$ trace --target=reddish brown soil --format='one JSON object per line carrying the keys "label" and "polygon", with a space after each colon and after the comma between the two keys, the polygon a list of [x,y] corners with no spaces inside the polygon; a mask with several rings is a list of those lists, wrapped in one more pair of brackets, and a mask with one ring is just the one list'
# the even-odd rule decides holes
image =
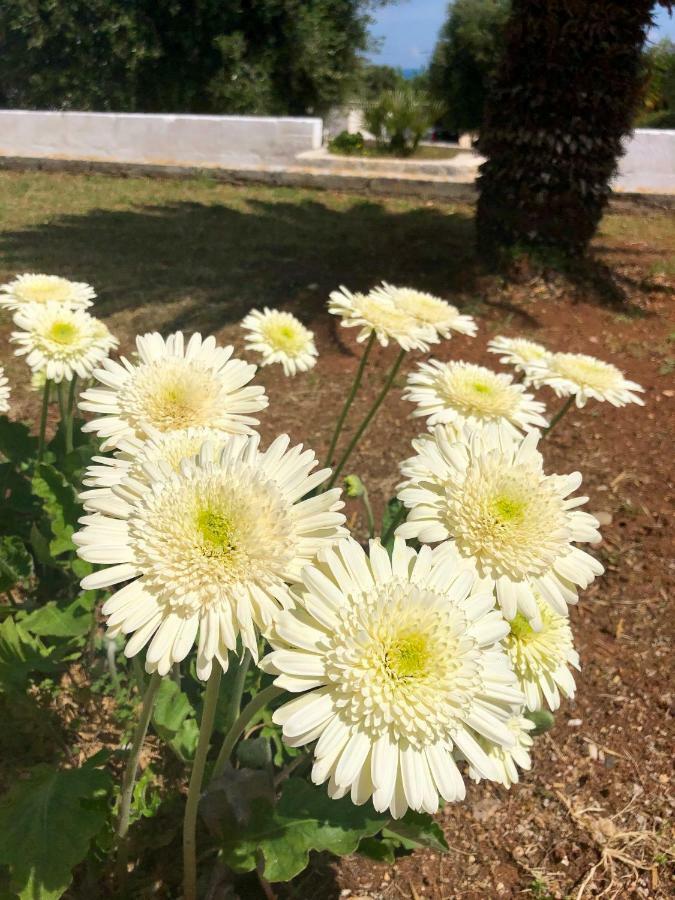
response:
{"label": "reddish brown soil", "polygon": [[[583,596],[571,615],[582,663],[576,700],[559,710],[554,730],[536,742],[533,768],[510,792],[493,785],[471,786],[465,804],[446,807],[439,817],[452,850],[447,855],[418,851],[390,867],[355,856],[338,862],[320,859],[297,883],[282,890],[283,897],[319,898],[506,898],[671,897],[672,803],[672,651],[673,613],[668,591],[672,586],[673,544],[669,522],[672,500],[673,357],[675,353],[673,312],[674,278],[649,274],[657,255],[640,243],[641,214],[629,239],[598,248],[627,286],[633,309],[611,307],[542,279],[502,288],[492,278],[474,280],[470,296],[454,293],[454,301],[479,315],[480,329],[476,340],[457,336],[434,352],[438,359],[460,358],[496,367],[496,358],[486,351],[486,340],[495,334],[526,335],[554,349],[590,353],[612,362],[645,387],[646,406],[617,409],[599,403],[571,413],[552,435],[546,449],[549,471],[582,470],[591,512],[603,514],[603,541],[595,550],[608,570]],[[338,409],[359,361],[352,335],[323,313],[312,320],[321,356],[315,371],[288,381],[276,368],[259,373],[270,394],[270,407],[261,418],[264,440],[282,431],[324,453]],[[410,418],[411,405],[401,400],[402,377],[348,468],[365,479],[378,514],[397,483],[398,462],[407,456],[420,425]],[[351,420],[355,422],[377,392],[395,353],[390,349],[377,351]],[[128,351],[134,331],[153,327],[153,319],[118,314],[108,320]],[[347,502],[350,527],[363,537],[364,519],[357,501]],[[231,324],[217,332],[220,340],[244,349],[238,326]],[[17,399],[27,412],[35,403],[19,390]],[[413,353],[404,368],[409,370],[422,356]],[[544,397],[554,411],[558,401],[548,392]]]}

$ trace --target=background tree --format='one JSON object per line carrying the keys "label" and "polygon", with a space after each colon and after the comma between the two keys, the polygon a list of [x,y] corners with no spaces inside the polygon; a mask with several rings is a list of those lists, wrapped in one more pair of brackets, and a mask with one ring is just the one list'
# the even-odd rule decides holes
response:
{"label": "background tree", "polygon": [[480,129],[486,97],[498,66],[504,49],[504,30],[510,7],[508,0],[456,0],[448,7],[448,17],[440,32],[429,69],[429,88],[435,98],[444,103],[446,110],[442,123],[450,131],[475,131]]}
{"label": "background tree", "polygon": [[368,46],[369,9],[388,0],[149,0],[19,0],[4,0],[0,7],[0,104],[11,107],[148,111],[292,114],[320,113],[355,90],[362,63],[361,54]]}
{"label": "background tree", "polygon": [[569,257],[583,255],[598,224],[610,192],[609,183],[622,150],[622,139],[631,130],[643,85],[642,50],[652,19],[652,0],[548,0],[513,0],[508,26],[505,55],[487,103],[479,149],[488,157],[480,177],[477,221],[479,246],[486,258],[494,260],[515,247],[548,248]]}
{"label": "background tree", "polygon": [[675,44],[666,38],[646,50],[644,55],[645,83],[642,104],[636,119],[636,127],[675,128]]}

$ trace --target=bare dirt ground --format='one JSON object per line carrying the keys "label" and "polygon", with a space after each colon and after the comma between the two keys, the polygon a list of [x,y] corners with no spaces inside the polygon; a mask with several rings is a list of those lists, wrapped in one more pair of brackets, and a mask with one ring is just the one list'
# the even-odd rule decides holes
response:
{"label": "bare dirt ground", "polygon": [[[414,852],[391,867],[356,856],[340,861],[320,858],[295,884],[279,888],[280,896],[301,900],[431,898],[661,898],[672,897],[672,648],[673,620],[672,461],[675,379],[674,265],[675,235],[672,211],[635,207],[608,214],[594,248],[626,290],[628,304],[606,306],[588,293],[571,291],[556,279],[531,279],[512,286],[476,272],[463,223],[452,240],[431,250],[428,216],[438,223],[443,207],[406,211],[391,202],[391,237],[364,228],[357,248],[347,227],[319,240],[308,259],[259,234],[261,264],[280,263],[256,303],[285,306],[314,327],[321,358],[314,372],[287,381],[276,368],[259,372],[271,398],[261,426],[264,441],[282,431],[324,453],[338,409],[359,362],[353,337],[322,310],[329,290],[340,282],[361,289],[383,278],[435,290],[480,319],[478,338],[454,337],[433,352],[440,359],[460,358],[498,367],[485,342],[495,334],[525,335],[557,350],[591,353],[614,363],[646,388],[646,405],[617,410],[601,403],[571,413],[552,435],[547,449],[548,471],[582,471],[590,510],[603,520],[603,541],[595,550],[608,572],[583,594],[571,616],[582,663],[577,698],[559,711],[554,729],[535,743],[534,766],[510,792],[493,785],[470,786],[465,804],[446,807],[439,816],[451,853]],[[164,305],[149,283],[147,303],[141,286],[133,285],[134,304],[105,294],[104,315],[129,352],[134,333],[178,322],[188,329],[200,326],[244,353],[238,320],[255,303],[249,292],[237,299],[237,311],[218,316],[224,305],[207,288],[173,298],[168,286]],[[403,374],[349,467],[366,481],[378,514],[398,481],[398,468],[419,428],[402,398]],[[38,222],[25,229],[25,247],[16,229],[4,240],[12,271],[36,268],[40,262],[62,259],[65,242],[42,252],[37,243]],[[377,393],[395,351],[378,349],[352,418],[353,422]],[[289,194],[276,191],[278,229],[300,229],[303,242],[312,242],[311,219],[293,220]],[[14,412],[22,417],[35,415],[36,396],[19,386]],[[240,278],[259,277],[251,262],[232,261],[226,242],[221,247],[223,271],[240,263]],[[366,527],[358,503],[348,500],[349,525],[362,536]],[[151,259],[155,248],[151,240],[132,252],[136,275],[141,274],[143,253]],[[345,199],[324,194],[310,202],[334,211],[343,208]],[[25,379],[24,370],[3,351],[11,380]],[[86,243],[86,228],[71,215],[62,228],[74,229]],[[414,215],[403,234],[396,216]],[[423,356],[412,353],[405,367],[409,371]],[[552,411],[558,406],[552,394],[541,392]],[[7,318],[0,322],[0,339],[11,330]],[[460,253],[461,264],[447,263],[446,255]],[[194,258],[197,269],[217,256]],[[36,266],[29,265],[27,247],[35,252]],[[354,249],[354,268],[350,271],[348,247]],[[370,210],[371,224],[384,225]]]}

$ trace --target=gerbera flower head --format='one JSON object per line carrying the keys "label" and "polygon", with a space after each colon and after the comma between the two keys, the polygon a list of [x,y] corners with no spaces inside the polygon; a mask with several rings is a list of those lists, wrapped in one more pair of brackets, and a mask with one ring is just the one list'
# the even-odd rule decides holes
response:
{"label": "gerbera flower head", "polygon": [[546,360],[552,354],[542,344],[523,338],[510,338],[503,336],[498,336],[488,342],[488,350],[493,353],[500,354],[499,362],[513,366],[516,371],[526,372],[530,364]]}
{"label": "gerbera flower head", "polygon": [[248,333],[246,337],[248,348],[262,355],[261,365],[266,366],[275,363],[281,363],[285,375],[290,376],[307,371],[315,365],[318,354],[315,344],[313,332],[306,328],[296,317],[289,313],[265,307],[263,311],[253,310],[243,319],[242,326]]}
{"label": "gerbera flower head", "polygon": [[4,368],[0,365],[0,413],[5,413],[9,410],[10,392],[9,382],[4,372]]}
{"label": "gerbera flower head", "polygon": [[143,440],[151,433],[206,426],[230,433],[251,433],[258,420],[250,415],[265,408],[269,402],[262,386],[248,385],[255,373],[256,367],[241,360],[231,359],[233,347],[217,347],[214,336],[203,339],[200,334],[193,334],[187,344],[181,331],[165,339],[156,332],[137,337],[138,362],[133,363],[123,357],[118,362],[107,359],[93,374],[101,384],[83,392],[80,408],[98,415],[82,429],[96,432],[102,439],[102,450],[108,450],[133,437]]}
{"label": "gerbera flower head", "polygon": [[72,380],[75,375],[87,379],[96,367],[107,357],[110,350],[118,345],[118,340],[111,334],[103,323],[82,309],[74,309],[60,303],[49,302],[42,304],[33,304],[20,307],[14,315],[14,323],[21,330],[12,332],[10,340],[20,346],[14,353],[26,356],[26,361],[33,372],[42,372],[47,379],[58,383]]}
{"label": "gerbera flower head", "polygon": [[566,614],[567,604],[577,602],[576,586],[585,587],[604,570],[600,563],[573,543],[600,540],[596,518],[577,509],[587,498],[569,496],[582,484],[579,472],[568,475],[545,475],[541,453],[537,452],[538,432],[532,432],[522,439],[508,439],[491,432],[474,433],[470,442],[451,442],[440,426],[435,429],[433,438],[412,442],[417,455],[402,464],[401,470],[406,480],[399,487],[398,497],[410,510],[408,520],[397,529],[397,535],[427,543],[450,541],[460,561],[481,580],[484,587],[494,590],[505,617],[512,621],[519,610],[537,630],[543,626],[536,594],[540,595],[560,614]]}
{"label": "gerbera flower head", "polygon": [[526,706],[533,711],[540,710],[546,703],[553,712],[560,706],[560,694],[571,700],[575,692],[574,679],[569,667],[580,668],[578,654],[574,648],[572,633],[568,617],[558,614],[535,593],[542,623],[539,631],[534,631],[526,618],[518,613],[510,624],[511,630],[504,643],[526,699]]}
{"label": "gerbera flower head", "polygon": [[167,466],[173,473],[178,472],[183,460],[196,456],[204,443],[208,441],[221,446],[231,437],[227,432],[203,426],[161,433],[156,431],[145,442],[133,437],[121,442],[120,449],[112,456],[94,456],[83,477],[83,484],[90,489],[80,493],[79,498],[86,511],[124,515],[125,501],[119,498],[114,490],[127,478],[137,482],[149,483],[148,473],[159,467],[165,470]]}
{"label": "gerbera flower head", "polygon": [[18,276],[14,279],[0,287],[0,308],[17,309],[29,304],[59,303],[74,309],[83,309],[91,306],[96,294],[94,290],[90,285],[80,282],[74,282],[62,277],[50,275],[26,273]]}
{"label": "gerbera flower head", "polygon": [[411,315],[397,308],[389,297],[373,291],[367,294],[358,293],[354,294],[342,286],[338,291],[333,291],[330,296],[328,307],[330,313],[342,317],[342,327],[357,327],[361,329],[356,340],[364,343],[374,332],[380,344],[387,347],[391,340],[407,351],[415,349],[425,351],[429,349],[429,344],[438,341],[436,330],[428,325],[423,325]]}
{"label": "gerbera flower head", "polygon": [[481,366],[461,361],[445,363],[434,360],[419,364],[417,369],[408,376],[405,398],[418,405],[412,416],[427,417],[429,425],[445,424],[459,426],[467,425],[470,429],[497,428],[516,437],[524,430],[547,426],[542,414],[545,410],[544,404],[533,399],[521,384],[514,384],[512,376],[496,372]]}
{"label": "gerbera flower head", "polygon": [[422,327],[432,327],[441,338],[450,338],[454,331],[474,338],[477,330],[475,319],[471,316],[461,314],[457,307],[429,293],[406,287],[397,287],[384,282],[372,291],[373,295],[389,298],[396,308],[417,320]]}
{"label": "gerbera flower head", "polygon": [[643,406],[645,401],[634,392],[643,392],[644,388],[635,382],[628,380],[617,367],[589,355],[572,353],[555,353],[539,363],[532,363],[527,370],[528,379],[537,387],[544,385],[550,386],[559,397],[574,395],[576,406],[581,409],[590,399],[607,402],[618,407],[633,402]]}
{"label": "gerbera flower head", "polygon": [[257,629],[267,629],[280,606],[290,603],[287,582],[297,579],[302,567],[322,548],[344,534],[339,488],[302,500],[328,477],[330,469],[311,473],[317,463],[314,453],[299,446],[290,449],[287,435],[278,437],[264,453],[259,450],[259,435],[231,437],[220,450],[206,442],[196,458],[183,460],[177,473],[167,465],[145,466],[149,484],[126,479],[112,489],[123,502],[113,515],[97,513],[84,519],[85,527],[73,536],[81,558],[106,567],[82,580],[84,589],[98,589],[129,581],[102,606],[111,634],[133,634],[124,650],[130,658],[148,644],[145,669],[165,675],[174,663],[182,661],[198,640],[197,671],[200,678],[208,679],[214,659],[226,670],[229,650],[236,649],[238,636],[257,659]]}
{"label": "gerbera flower head", "polygon": [[317,561],[303,570],[295,605],[278,614],[268,637],[273,649],[260,665],[275,676],[276,685],[300,695],[273,714],[288,744],[298,746],[316,741],[312,779],[317,785],[328,781],[328,794],[336,799],[350,792],[353,803],[362,804],[372,797],[374,808],[400,818],[408,808],[435,812],[439,796],[449,801],[462,799],[466,790],[452,754],[459,750],[485,778],[498,778],[498,772],[480,742],[480,737],[506,747],[515,743],[506,723],[523,698],[500,642],[506,628],[490,594],[471,594],[472,577],[455,569],[442,547],[417,553],[397,538],[391,559],[379,542],[371,540],[369,555],[354,540],[348,539],[320,553]]}
{"label": "gerbera flower head", "polygon": [[[508,789],[520,780],[518,768],[526,771],[530,769],[532,764],[531,755],[533,739],[530,733],[535,727],[534,723],[522,715],[514,715],[506,723],[514,738],[514,744],[510,747],[506,747],[487,741],[483,738],[479,738],[479,742],[498,771],[498,776],[496,780]],[[476,782],[483,780],[480,773],[470,764],[469,769],[469,776]]]}

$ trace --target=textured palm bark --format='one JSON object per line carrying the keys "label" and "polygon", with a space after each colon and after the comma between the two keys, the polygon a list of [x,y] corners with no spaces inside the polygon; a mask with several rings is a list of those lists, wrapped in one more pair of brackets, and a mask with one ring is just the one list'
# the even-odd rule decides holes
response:
{"label": "textured palm bark", "polygon": [[508,26],[505,55],[488,103],[479,149],[488,158],[481,170],[477,219],[479,249],[486,260],[496,262],[512,249],[545,249],[567,257],[582,257],[597,226],[610,193],[609,184],[622,151],[622,139],[630,131],[642,88],[641,54],[655,3],[641,0],[514,0]]}

